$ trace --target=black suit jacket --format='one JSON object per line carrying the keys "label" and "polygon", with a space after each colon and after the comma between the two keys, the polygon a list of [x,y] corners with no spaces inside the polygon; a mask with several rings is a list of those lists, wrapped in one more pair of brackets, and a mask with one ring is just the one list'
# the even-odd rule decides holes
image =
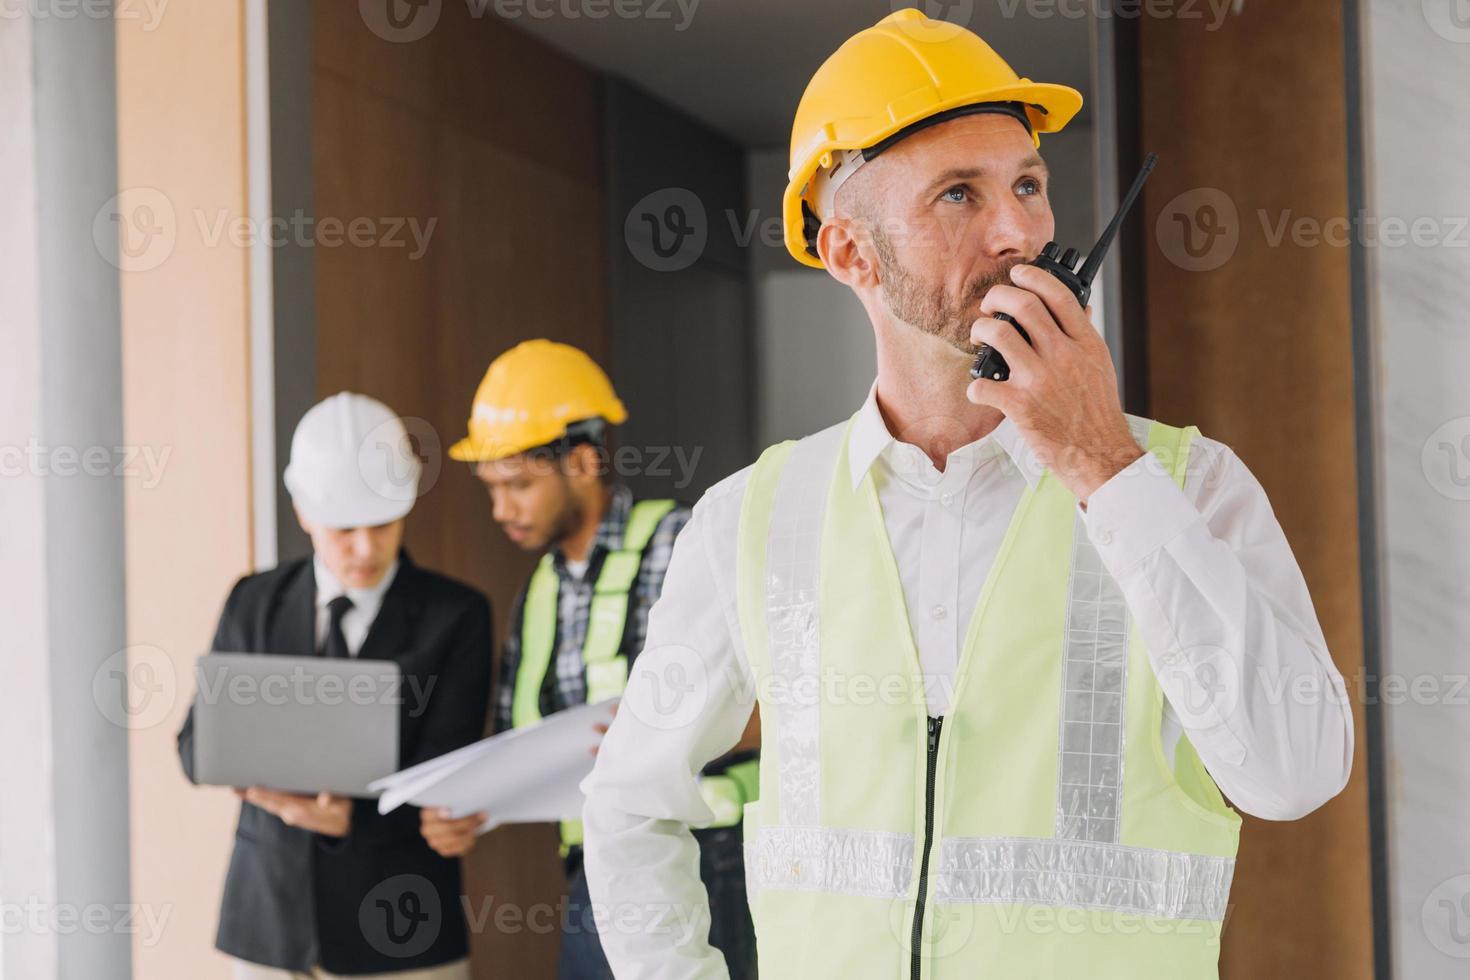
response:
{"label": "black suit jacket", "polygon": [[[374,800],[355,800],[350,833],[344,838],[333,838],[290,827],[269,812],[243,802],[221,907],[216,946],[223,952],[247,961],[288,970],[309,971],[313,966],[344,975],[397,971],[438,965],[467,955],[459,861],[434,854],[419,833],[419,809],[408,805],[379,816]],[[473,742],[484,735],[490,683],[491,615],[488,599],[471,587],[418,568],[401,552],[400,566],[358,655],[360,659],[394,660],[403,672],[399,763],[407,767]],[[213,651],[312,656],[315,652],[315,581],[310,558],[240,579],[228,597],[212,647]],[[193,707],[177,739],[184,772],[193,781]]]}

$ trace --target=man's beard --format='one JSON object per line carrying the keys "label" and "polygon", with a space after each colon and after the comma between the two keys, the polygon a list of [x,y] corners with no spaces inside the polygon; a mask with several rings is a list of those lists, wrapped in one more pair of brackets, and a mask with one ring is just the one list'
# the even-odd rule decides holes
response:
{"label": "man's beard", "polygon": [[964,353],[974,355],[979,348],[970,341],[971,328],[977,316],[968,311],[978,310],[978,303],[993,285],[1010,282],[1010,268],[1024,263],[1024,259],[1011,260],[992,272],[971,283],[957,303],[949,301],[942,284],[925,282],[901,265],[893,249],[891,241],[882,229],[873,229],[885,302],[891,315],[929,335],[939,338]]}

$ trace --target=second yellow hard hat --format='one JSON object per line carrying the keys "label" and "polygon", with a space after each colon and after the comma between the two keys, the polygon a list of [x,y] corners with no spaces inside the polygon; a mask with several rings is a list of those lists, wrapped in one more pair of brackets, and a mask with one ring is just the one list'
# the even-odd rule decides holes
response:
{"label": "second yellow hard hat", "polygon": [[450,458],[462,461],[488,461],[508,457],[552,442],[564,436],[569,424],[598,417],[613,425],[626,421],[627,413],[605,372],[586,354],[573,346],[544,339],[525,341],[493,360],[475,395],[467,436],[449,448]]}

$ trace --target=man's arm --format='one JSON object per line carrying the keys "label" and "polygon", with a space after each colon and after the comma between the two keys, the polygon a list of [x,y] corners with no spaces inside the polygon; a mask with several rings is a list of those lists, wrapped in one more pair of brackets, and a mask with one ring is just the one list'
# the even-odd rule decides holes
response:
{"label": "man's arm", "polygon": [[484,736],[489,702],[492,646],[492,615],[489,600],[474,592],[465,603],[432,689],[427,704],[409,704],[410,709],[424,712],[416,747],[403,762],[404,768],[435,758],[479,740]]}
{"label": "man's arm", "polygon": [[[405,706],[408,711],[423,713],[416,741],[401,761],[402,769],[436,758],[480,739],[484,735],[489,699],[490,671],[492,651],[490,603],[484,596],[474,591],[458,606],[454,625],[444,641],[446,646],[438,672],[426,679],[419,697],[428,698],[423,704],[410,699]],[[418,806],[403,806],[388,814],[378,814],[375,798],[354,799],[351,836],[358,841],[387,841],[424,833],[423,817]],[[410,695],[420,690],[411,684],[404,687]]]}
{"label": "man's arm", "polygon": [[[435,852],[445,857],[461,857],[473,849],[479,837],[479,829],[488,817],[485,813],[479,812],[454,818],[448,808],[431,808],[420,810],[420,833]],[[496,735],[513,728],[513,708],[515,681],[520,659],[520,639],[519,632],[525,596],[524,587],[514,599],[503,648],[491,712],[491,734]],[[488,676],[489,666],[490,632],[487,620],[485,642],[487,651],[484,665]]]}
{"label": "man's arm", "polygon": [[[629,664],[636,662],[636,655],[643,649],[647,634],[647,623],[650,610],[662,593],[675,542],[691,518],[691,509],[681,505],[670,512],[659,524],[652,538],[639,574],[638,602],[634,603],[635,617]],[[759,712],[757,708],[752,714],[738,742],[727,755],[737,755],[759,750],[761,746],[760,737]],[[725,760],[713,760],[717,765]]]}
{"label": "man's arm", "polygon": [[513,601],[508,627],[503,645],[494,697],[491,733],[498,734],[513,728],[513,708],[516,677],[520,660],[520,631],[525,597],[524,586]]}
{"label": "man's arm", "polygon": [[592,900],[606,911],[607,926],[599,932],[603,947],[616,976],[652,980],[729,977],[723,957],[708,944],[708,897],[699,877],[699,851],[688,824],[708,822],[713,816],[701,797],[696,774],[738,742],[752,713],[753,686],[740,644],[733,589],[735,538],[746,475],[744,471],[709,491],[674,545],[661,596],[650,613],[646,646],[634,662],[620,710],[601,746],[593,772],[584,783],[585,864]]}
{"label": "man's arm", "polygon": [[1112,576],[1118,581],[1147,646],[1168,703],[1215,782],[1237,807],[1254,815],[1275,821],[1301,818],[1336,795],[1347,782],[1352,762],[1355,732],[1343,680],[1330,657],[1304,579],[1260,484],[1227,446],[1197,437],[1183,493],[1150,453],[1143,456],[1092,493],[1083,514],[1090,537]]}

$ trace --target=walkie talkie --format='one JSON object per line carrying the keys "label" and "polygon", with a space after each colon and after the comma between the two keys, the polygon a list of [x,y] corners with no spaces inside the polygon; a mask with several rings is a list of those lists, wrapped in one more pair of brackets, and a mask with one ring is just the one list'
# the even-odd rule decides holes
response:
{"label": "walkie talkie", "polygon": [[[1073,293],[1082,307],[1087,306],[1093,279],[1125,216],[1139,194],[1157,159],[1156,154],[1150,153],[1122,202],[1117,213],[1104,230],[1083,264],[1074,271],[1079,256],[1076,249],[1069,248],[1058,256],[1059,246],[1055,241],[1047,243],[1032,264],[1047,271],[1064,283]],[[1005,381],[1010,377],[1009,366],[999,352],[988,345],[981,345],[970,371],[971,377]],[[1009,322],[1030,345],[1030,337],[1011,315],[1001,312],[993,317]]]}

